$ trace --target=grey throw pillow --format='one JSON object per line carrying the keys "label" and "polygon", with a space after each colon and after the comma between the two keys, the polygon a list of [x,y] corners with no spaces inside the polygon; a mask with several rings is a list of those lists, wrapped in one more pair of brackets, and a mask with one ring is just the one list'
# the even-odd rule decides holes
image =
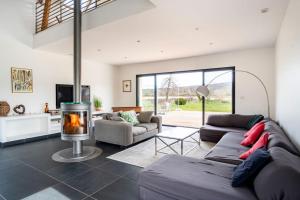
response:
{"label": "grey throw pillow", "polygon": [[140,123],[149,123],[151,122],[151,118],[152,118],[154,112],[152,111],[143,111],[137,116],[139,117],[137,117]]}
{"label": "grey throw pillow", "polygon": [[115,121],[125,122],[127,120],[125,120],[121,117],[117,116],[115,117],[111,117],[110,120]]}

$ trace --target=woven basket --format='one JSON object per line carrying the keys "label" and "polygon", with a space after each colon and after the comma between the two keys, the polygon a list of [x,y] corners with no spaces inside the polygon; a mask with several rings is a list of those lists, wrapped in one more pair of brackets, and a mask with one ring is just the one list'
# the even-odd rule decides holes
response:
{"label": "woven basket", "polygon": [[8,103],[4,101],[0,101],[0,116],[7,116],[8,112],[9,114],[10,108],[10,107]]}

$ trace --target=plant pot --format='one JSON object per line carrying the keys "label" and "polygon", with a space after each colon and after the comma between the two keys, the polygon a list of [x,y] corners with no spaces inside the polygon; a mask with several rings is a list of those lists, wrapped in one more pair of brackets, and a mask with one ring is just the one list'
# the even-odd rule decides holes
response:
{"label": "plant pot", "polygon": [[0,116],[7,116],[10,110],[10,107],[8,103],[4,101],[0,101]]}
{"label": "plant pot", "polygon": [[95,108],[96,111],[101,111],[101,108]]}

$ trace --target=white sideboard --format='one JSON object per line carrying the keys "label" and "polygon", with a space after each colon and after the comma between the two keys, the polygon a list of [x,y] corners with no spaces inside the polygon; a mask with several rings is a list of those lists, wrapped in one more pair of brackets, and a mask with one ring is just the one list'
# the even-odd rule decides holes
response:
{"label": "white sideboard", "polygon": [[49,134],[50,126],[50,119],[49,114],[27,114],[23,115],[15,115],[4,117],[0,117],[0,142],[3,143],[19,140],[36,137],[40,136],[47,135]]}
{"label": "white sideboard", "polygon": [[[61,116],[57,115],[51,116],[50,114],[46,114],[36,114],[14,115],[4,117],[0,117],[0,143],[2,144],[9,143],[15,141],[25,140],[30,138],[34,138],[44,136],[60,133],[61,131]],[[102,119],[101,115],[106,112],[101,111],[99,112],[92,112],[92,121],[94,122],[95,120]]]}

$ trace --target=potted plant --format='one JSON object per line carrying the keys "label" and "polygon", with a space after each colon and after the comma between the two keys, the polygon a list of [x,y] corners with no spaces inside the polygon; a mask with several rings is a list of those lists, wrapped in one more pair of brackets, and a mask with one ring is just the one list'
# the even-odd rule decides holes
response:
{"label": "potted plant", "polygon": [[93,100],[94,106],[96,111],[101,111],[102,105],[102,100],[100,98],[96,97],[95,96]]}

